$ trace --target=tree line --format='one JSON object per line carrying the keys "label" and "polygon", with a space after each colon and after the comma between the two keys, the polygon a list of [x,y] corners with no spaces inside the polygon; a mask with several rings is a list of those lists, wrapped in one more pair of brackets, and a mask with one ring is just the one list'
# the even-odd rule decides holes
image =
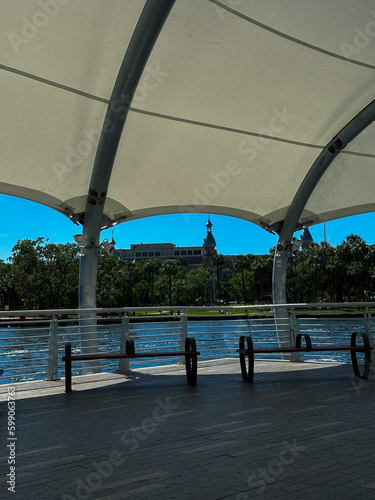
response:
{"label": "tree line", "polygon": [[[227,304],[235,301],[239,303],[272,303],[272,268],[275,249],[271,248],[268,255],[238,255],[231,262],[221,254],[215,254],[209,262],[191,270],[183,259],[178,260],[148,259],[137,262],[127,261],[106,254],[101,256],[98,263],[97,294],[97,307],[107,307],[180,305]],[[0,260],[0,307],[14,309],[34,309],[77,308],[78,304],[79,248],[75,243],[54,244],[41,237],[34,240],[18,240],[7,263]],[[367,245],[360,236],[351,235],[342,243],[333,248],[329,243],[313,244],[290,255],[287,276],[287,294],[289,302],[333,302],[373,300],[375,293],[375,246]]]}

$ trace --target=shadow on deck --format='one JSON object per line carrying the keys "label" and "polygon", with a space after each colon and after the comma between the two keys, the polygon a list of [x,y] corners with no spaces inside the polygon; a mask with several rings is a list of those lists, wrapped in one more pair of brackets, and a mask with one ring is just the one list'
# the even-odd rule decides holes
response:
{"label": "shadow on deck", "polygon": [[0,488],[2,498],[11,497],[8,491],[10,443],[15,442],[16,463],[15,498],[20,499],[180,499],[269,499],[375,498],[375,482],[373,475],[375,463],[374,386],[371,380],[355,379],[350,365],[256,361],[255,384],[242,383],[238,360],[199,362],[197,387],[187,385],[184,367],[173,365],[135,370],[129,377],[110,373],[73,377],[73,394],[64,394],[64,380],[53,382],[40,381],[14,384],[16,395],[16,441],[8,440],[6,404],[8,385],[0,386],[2,400],[0,420],[1,436],[0,464],[3,471]]}

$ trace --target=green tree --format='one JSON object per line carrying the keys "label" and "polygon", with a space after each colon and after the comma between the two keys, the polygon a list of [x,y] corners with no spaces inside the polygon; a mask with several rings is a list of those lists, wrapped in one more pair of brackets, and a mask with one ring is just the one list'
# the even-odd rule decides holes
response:
{"label": "green tree", "polygon": [[97,278],[97,303],[98,307],[111,307],[122,306],[121,299],[118,288],[119,274],[122,267],[120,260],[108,254],[104,254],[98,259]]}
{"label": "green tree", "polygon": [[158,272],[160,271],[161,263],[160,259],[147,259],[143,266],[144,268],[145,273],[147,276],[149,281],[150,289],[150,293],[151,303],[152,307],[154,305],[155,297],[155,278]]}
{"label": "green tree", "polygon": [[58,244],[48,243],[41,237],[34,240],[19,240],[13,248],[10,260],[12,264],[11,283],[24,302],[24,306],[31,308],[49,308],[76,307],[78,302],[78,271],[79,265],[77,244]]}
{"label": "green tree", "polygon": [[188,284],[189,294],[189,303],[192,305],[200,304],[205,302],[208,300],[212,286],[212,273],[208,265],[204,264],[198,268],[190,270],[186,278]]}
{"label": "green tree", "polygon": [[[169,305],[172,306],[172,280],[173,276],[177,274],[180,263],[178,261],[170,259],[167,259],[162,261],[161,267],[160,269],[161,273],[165,274],[168,280],[168,291]],[[172,310],[171,313],[172,315]]]}
{"label": "green tree", "polygon": [[251,266],[253,260],[253,256],[249,254],[245,255],[239,255],[235,258],[234,263],[235,268],[239,270],[240,270],[242,283],[242,298],[244,303],[248,302],[250,299],[249,295],[247,293],[247,289],[245,281],[245,270],[249,270]]}
{"label": "green tree", "polygon": [[365,262],[367,270],[368,270],[366,282],[365,284],[366,300],[373,300],[375,295],[375,245],[368,246],[368,250]]}
{"label": "green tree", "polygon": [[274,249],[271,249],[269,255],[262,255],[258,256],[251,261],[250,269],[253,274],[255,283],[256,293],[258,303],[269,302],[272,298],[272,277],[273,261]]}
{"label": "green tree", "polygon": [[211,258],[211,262],[213,265],[216,271],[216,280],[218,293],[217,300],[221,300],[221,282],[220,278],[221,274],[221,269],[223,268],[224,264],[224,257],[222,254],[214,253]]}
{"label": "green tree", "polygon": [[368,282],[368,270],[366,264],[366,258],[368,254],[368,247],[364,240],[360,236],[354,235],[349,235],[344,242],[336,247],[336,252],[340,260],[344,263],[345,267],[344,275],[345,277],[345,283],[344,288],[345,300],[363,300],[365,287]]}
{"label": "green tree", "polygon": [[130,305],[134,308],[136,305],[137,298],[136,291],[136,287],[142,276],[142,269],[140,265],[134,262],[126,261],[120,261],[119,271],[117,276],[116,285],[119,296],[121,297],[122,305]]}
{"label": "green tree", "polygon": [[0,259],[0,307],[3,308],[7,305],[12,309],[19,308],[19,299],[16,292],[15,288],[11,284],[11,277],[12,267],[10,263],[6,263]]}
{"label": "green tree", "polygon": [[332,302],[337,300],[336,296],[337,294],[337,285],[340,280],[340,276],[335,261],[337,262],[337,257],[335,260],[335,250],[330,244],[326,242],[321,242],[321,250],[322,256],[321,260],[322,264],[321,281],[321,297],[325,300],[331,301]]}
{"label": "green tree", "polygon": [[244,269],[242,273],[234,277],[229,280],[230,291],[232,295],[236,298],[237,302],[250,303],[254,298],[256,294],[256,289],[254,275],[251,271]]}

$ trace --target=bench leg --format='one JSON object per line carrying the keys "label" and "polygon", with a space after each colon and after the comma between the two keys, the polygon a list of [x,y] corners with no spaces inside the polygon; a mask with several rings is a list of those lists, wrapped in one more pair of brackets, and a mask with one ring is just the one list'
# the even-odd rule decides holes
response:
{"label": "bench leg", "polygon": [[135,354],[135,348],[134,339],[127,339],[126,342],[126,354],[133,355]]}
{"label": "bench leg", "polygon": [[[65,364],[65,392],[68,393],[72,392],[71,384],[72,376],[72,364],[71,360],[66,359]],[[65,346],[65,357],[70,359],[71,355],[71,343],[66,343]]]}
{"label": "bench leg", "polygon": [[248,369],[247,371],[246,365],[245,342],[245,338],[247,345],[247,350],[253,350],[253,344],[251,336],[241,336],[239,341],[240,361],[241,370],[242,378],[244,382],[252,383],[254,376],[254,353],[248,353]]}
{"label": "bench leg", "polygon": [[[190,356],[185,354],[185,361],[187,380],[190,385],[195,386],[197,382],[197,355]],[[187,337],[185,340],[185,352],[196,352],[196,343],[195,339],[191,337]]]}
{"label": "bench leg", "polygon": [[[357,353],[362,351],[356,351],[352,350],[351,355],[353,370],[356,377],[360,377],[367,380],[369,376],[370,369],[371,363],[371,351],[369,350],[363,351],[365,355],[365,362],[363,371],[363,375],[361,375],[359,370],[357,358]],[[366,334],[361,332],[354,332],[351,337],[351,345],[360,348],[360,346],[357,346],[356,341],[357,335],[361,335],[364,343],[364,347],[369,347],[369,340]]]}

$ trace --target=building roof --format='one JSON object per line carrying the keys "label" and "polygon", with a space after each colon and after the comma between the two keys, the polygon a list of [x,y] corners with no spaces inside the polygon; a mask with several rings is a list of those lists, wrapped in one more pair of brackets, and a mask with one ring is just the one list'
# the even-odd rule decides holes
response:
{"label": "building roof", "polygon": [[302,248],[307,248],[312,242],[313,244],[313,238],[308,228],[306,227],[304,227],[301,234],[300,239],[301,237],[301,244]]}
{"label": "building roof", "polygon": [[[279,230],[291,209],[300,226],[374,210],[375,123],[375,50],[375,9],[373,0],[343,0],[236,2],[213,0],[136,0],[128,3],[121,0],[93,0],[42,2],[3,2],[0,23],[1,52],[0,57],[0,115],[1,137],[0,160],[0,192],[40,202],[83,224],[89,206],[103,207],[102,227],[136,218],[167,213],[207,212],[240,217],[271,230]],[[144,47],[149,31],[154,35],[149,55]],[[141,80],[130,80],[137,69]],[[156,14],[164,19],[156,26]]]}

